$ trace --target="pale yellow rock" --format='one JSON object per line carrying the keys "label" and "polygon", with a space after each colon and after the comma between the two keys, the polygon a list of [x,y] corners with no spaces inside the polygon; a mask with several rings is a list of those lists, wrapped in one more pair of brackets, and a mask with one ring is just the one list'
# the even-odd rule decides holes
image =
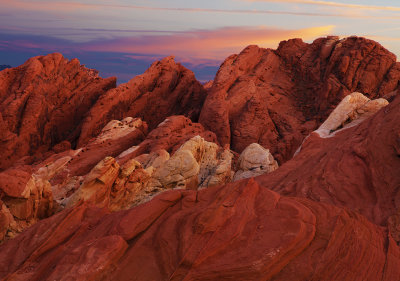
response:
{"label": "pale yellow rock", "polygon": [[[381,98],[376,100],[371,100],[366,97],[362,94],[357,92],[354,92],[344,98],[329,116],[325,121],[315,132],[319,134],[322,137],[329,137],[330,135],[341,127],[346,128],[356,125],[375,113],[380,109],[388,104],[387,100]],[[357,122],[353,121],[357,120]]]}
{"label": "pale yellow rock", "polygon": [[364,104],[361,108],[357,109],[357,111],[358,115],[364,117],[368,117],[374,114],[382,108],[388,105],[389,103],[386,99],[380,98],[379,99],[371,100]]}
{"label": "pale yellow rock", "polygon": [[112,187],[110,195],[109,207],[110,211],[117,211],[127,209],[140,203],[143,203],[146,199],[151,191],[152,190],[148,190],[148,183],[151,177],[151,176],[142,166],[137,160],[131,159],[122,166],[119,174]]}
{"label": "pale yellow rock", "polygon": [[[48,164],[40,168],[35,172],[35,176],[38,178],[43,178],[41,179],[49,180],[53,177],[59,172],[65,168],[65,167],[72,158],[73,157],[68,155],[60,158],[51,163]],[[70,151],[76,153],[77,155],[76,151]]]}
{"label": "pale yellow rock", "polygon": [[[154,180],[151,181],[151,185],[155,188],[160,188],[159,184],[164,188],[186,188],[195,189],[218,184],[222,184],[231,180],[231,165],[233,154],[228,150],[222,150],[214,143],[208,142],[199,136],[195,136],[183,144],[175,153],[171,158],[155,169],[153,176]],[[166,156],[161,159],[165,160]]]}
{"label": "pale yellow rock", "polygon": [[253,143],[248,146],[241,154],[238,160],[239,169],[235,174],[233,179],[234,181],[246,178],[254,177],[266,173],[270,173],[278,168],[278,163],[274,159],[272,155],[269,150],[256,143]]}
{"label": "pale yellow rock", "polygon": [[142,167],[141,163],[140,163],[134,159],[132,159],[128,161],[121,167],[121,170],[119,176],[120,177],[128,177],[135,169],[140,168]]}
{"label": "pale yellow rock", "polygon": [[102,130],[100,134],[95,139],[94,143],[101,143],[105,141],[113,140],[121,138],[129,134],[138,128],[143,125],[142,119],[138,118],[127,117],[121,121],[117,120],[113,120],[108,123]]}
{"label": "pale yellow rock", "polygon": [[200,167],[193,155],[190,151],[186,150],[178,150],[175,154],[158,169],[153,173],[153,177],[161,183],[164,188],[186,188],[187,182],[191,182],[193,177],[197,177]]}
{"label": "pale yellow rock", "polygon": [[144,168],[148,168],[153,167],[153,169],[157,169],[161,167],[164,163],[170,159],[170,155],[169,154],[166,150],[162,149],[156,151],[154,151],[149,154],[140,155],[140,156],[134,159],[138,160],[141,163]]}
{"label": "pale yellow rock", "polygon": [[88,175],[86,175],[84,181],[78,190],[70,197],[64,200],[65,207],[71,207],[75,206],[78,202],[83,201],[88,201],[100,207],[103,207],[108,204],[109,198],[109,194],[112,186],[118,176],[119,172],[119,166],[113,157],[107,157],[101,161],[92,169]]}
{"label": "pale yellow rock", "polygon": [[199,187],[202,188],[215,185],[223,184],[231,181],[232,173],[232,161],[233,155],[227,148],[221,152],[216,144],[209,142],[205,142],[205,151],[202,159],[201,159],[199,176]]}

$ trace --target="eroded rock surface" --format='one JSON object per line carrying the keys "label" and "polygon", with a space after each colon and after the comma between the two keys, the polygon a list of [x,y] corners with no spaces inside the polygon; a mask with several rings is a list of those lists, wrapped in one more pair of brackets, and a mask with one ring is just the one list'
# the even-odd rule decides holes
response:
{"label": "eroded rock surface", "polygon": [[[260,186],[253,180],[243,180],[221,187],[214,187],[199,191],[175,190],[163,193],[149,202],[132,209],[109,214],[103,210],[82,205],[72,209],[67,209],[49,219],[40,222],[13,240],[0,246],[0,277],[9,280],[48,280],[61,279],[65,277],[99,280],[229,280],[388,280],[396,280],[400,273],[400,255],[399,248],[384,229],[373,224],[357,213],[330,205],[299,198],[287,198]],[[70,271],[84,267],[87,270]],[[10,259],[10,254],[16,258]]]}
{"label": "eroded rock surface", "polygon": [[274,159],[269,150],[264,148],[260,144],[254,143],[248,146],[241,154],[238,160],[238,165],[239,167],[234,176],[233,180],[235,181],[241,179],[253,177],[258,176],[265,173],[270,173],[278,168],[278,163]]}
{"label": "eroded rock surface", "polygon": [[177,116],[169,116],[147,135],[144,141],[139,144],[134,146],[120,154],[117,158],[119,163],[123,163],[128,160],[136,157],[140,155],[160,150],[165,150],[169,153],[173,153],[184,143],[193,137],[199,135],[207,141],[210,142],[218,143],[215,134],[211,131],[205,130],[201,124],[195,123],[185,116],[179,115]]}
{"label": "eroded rock surface", "polygon": [[400,184],[400,110],[400,97],[398,96],[394,101],[378,112],[357,125],[336,132],[332,137],[322,138],[316,133],[312,133],[303,144],[300,152],[292,159],[273,173],[256,178],[260,185],[267,187],[283,195],[309,198],[313,200],[337,206],[347,207],[358,212],[376,224],[386,226],[388,218],[397,213],[400,206],[399,188]]}
{"label": "eroded rock surface", "polygon": [[322,125],[314,132],[318,133],[322,137],[327,137],[338,129],[356,125],[361,122],[368,117],[373,115],[379,110],[389,104],[389,102],[382,98],[371,100],[362,94],[357,92],[355,92],[345,97],[332,112]]}
{"label": "eroded rock surface", "polygon": [[173,115],[184,115],[196,122],[206,96],[206,92],[203,87],[195,78],[194,73],[185,68],[180,64],[175,62],[173,57],[167,57],[160,61],[153,63],[149,69],[143,74],[135,77],[127,83],[123,84],[101,96],[94,106],[90,110],[88,115],[83,123],[82,133],[79,140],[79,146],[85,144],[90,138],[95,136],[107,123],[110,119],[115,119],[119,120],[126,117],[136,117],[140,118],[148,124],[150,129],[153,129],[167,117]]}
{"label": "eroded rock surface", "polygon": [[[7,94],[0,97],[0,141],[11,151],[15,147],[8,145],[21,137],[10,134],[10,120],[23,120],[15,126],[34,124],[26,141],[36,141],[31,135],[54,128],[33,120],[45,120],[32,113],[30,120],[3,114],[6,105],[17,112],[23,107],[18,99],[30,91],[29,78],[33,80],[36,93],[55,95],[57,87],[66,87],[60,94],[74,92],[74,86],[91,101],[73,120],[74,132],[56,133],[50,144],[42,140],[6,163],[15,166],[0,172],[0,280],[327,280],[397,280],[400,275],[400,129],[399,64],[394,56],[375,42],[359,37],[344,38],[326,37],[307,44],[297,39],[282,42],[276,51],[249,46],[241,54],[228,57],[213,80],[203,88],[191,73],[169,58],[153,64],[146,73],[115,89],[102,88],[94,95],[84,93],[107,83],[75,61],[68,61],[57,55],[35,58],[18,69],[7,69],[0,73],[20,82],[6,86]],[[43,109],[46,114],[55,111],[51,106],[65,106],[49,103]],[[26,105],[41,103],[29,95]],[[23,85],[28,85],[29,91],[20,93],[16,89]],[[76,70],[79,74],[77,80],[68,76]],[[291,155],[302,144],[296,155]],[[200,123],[196,123],[201,110]]]}
{"label": "eroded rock surface", "polygon": [[37,159],[42,159],[46,157],[45,153],[59,143],[66,140],[75,145],[80,133],[82,120],[98,97],[116,85],[116,78],[103,79],[97,76],[97,71],[83,67],[77,59],[69,60],[65,58],[60,54],[50,54],[50,55],[32,58],[19,67],[7,69],[0,72],[0,171],[8,168],[19,158],[27,156],[26,163],[30,164]]}
{"label": "eroded rock surface", "polygon": [[[164,150],[160,150],[147,154],[143,154],[126,162],[121,167],[113,157],[107,157],[101,161],[86,175],[82,178],[83,180],[78,189],[69,197],[65,192],[62,198],[58,200],[62,207],[70,208],[79,205],[82,201],[100,207],[105,207],[113,211],[126,209],[150,200],[156,194],[171,189],[197,189],[230,182],[232,177],[232,153],[228,150],[224,150],[214,143],[208,142],[198,135],[186,142],[171,156]],[[68,190],[68,187],[58,187],[58,189]]]}
{"label": "eroded rock surface", "polygon": [[330,113],[345,96],[357,91],[366,94],[367,98],[375,99],[393,93],[399,88],[400,68],[395,56],[376,42],[360,37],[349,37],[340,40],[336,37],[318,38],[311,44],[304,43],[300,38],[281,42],[277,50],[265,49],[254,46],[247,47],[240,54],[228,57],[221,66],[214,80],[202,110],[199,121],[208,129],[215,132],[221,145],[226,146],[239,153],[252,143],[257,143],[269,149],[276,160],[281,164],[290,159],[305,137],[326,120]]}

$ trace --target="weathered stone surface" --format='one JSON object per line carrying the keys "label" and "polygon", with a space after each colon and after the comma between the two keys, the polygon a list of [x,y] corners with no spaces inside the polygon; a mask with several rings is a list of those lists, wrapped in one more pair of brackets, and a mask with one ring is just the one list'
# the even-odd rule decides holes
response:
{"label": "weathered stone surface", "polygon": [[[353,126],[368,117],[371,116],[383,107],[388,106],[388,101],[382,98],[374,100],[369,99],[361,93],[355,92],[345,97],[332,112],[322,125],[315,132],[319,134],[322,137],[327,137],[341,127],[344,128],[349,126]],[[357,122],[353,121],[357,120]]]}
{"label": "weathered stone surface", "polygon": [[101,161],[93,168],[89,174],[85,176],[84,181],[78,190],[70,197],[66,199],[62,203],[67,207],[71,207],[76,205],[81,201],[85,202],[89,202],[99,207],[103,207],[108,206],[109,202],[110,192],[111,188],[119,173],[119,166],[115,159],[111,157],[107,157]]}
{"label": "weathered stone surface", "polygon": [[[24,233],[0,246],[0,278],[15,280],[48,280],[61,279],[65,277],[99,280],[229,280],[388,280],[396,280],[400,273],[400,250],[384,229],[371,223],[357,213],[325,204],[299,198],[286,198],[258,185],[252,179],[232,183],[222,187],[213,187],[199,191],[175,190],[163,193],[149,202],[132,209],[111,214],[84,205],[63,211],[49,219],[41,221]],[[11,253],[14,259],[8,259]]]}
{"label": "weathered stone surface", "polygon": [[177,116],[170,116],[162,122],[148,134],[143,142],[128,149],[116,158],[119,163],[123,163],[128,160],[143,154],[147,154],[154,151],[165,150],[169,153],[173,153],[184,143],[193,137],[199,135],[207,141],[217,143],[216,137],[213,132],[205,130],[201,124],[192,122],[191,120],[181,115]]}
{"label": "weathered stone surface", "polygon": [[313,133],[305,140],[299,153],[273,173],[256,178],[260,185],[265,186],[283,195],[309,198],[316,201],[349,208],[358,212],[376,224],[386,226],[388,218],[396,213],[400,206],[399,194],[400,178],[400,110],[400,96],[374,115],[355,126],[337,132],[330,138],[321,138],[319,134]]}
{"label": "weathered stone surface", "polygon": [[163,188],[176,188],[196,189],[199,187],[207,187],[211,185],[222,184],[231,181],[231,164],[233,155],[227,150],[222,150],[214,143],[208,142],[199,136],[197,136],[184,143],[173,155],[173,156],[157,169],[156,169],[152,176],[160,183]]}
{"label": "weathered stone surface", "polygon": [[[0,280],[334,280],[397,280],[400,275],[400,196],[400,131],[399,64],[394,56],[375,42],[362,38],[326,37],[307,44],[298,39],[282,42],[276,51],[250,46],[240,54],[229,57],[220,68],[215,80],[204,87],[200,86],[189,72],[169,59],[156,63],[143,75],[113,90],[98,92],[73,120],[74,132],[51,135],[51,142],[33,146],[10,162],[14,167],[0,172],[0,242]],[[79,90],[86,95],[84,85],[92,90],[104,82],[99,77],[93,89],[89,78],[78,83],[74,78],[63,79],[64,71],[72,71],[71,62],[62,59],[53,65],[41,57],[35,59],[47,67],[33,78],[36,93],[48,93],[41,101],[51,100],[58,86],[67,87],[71,93],[70,82],[61,83],[60,79],[76,81]],[[14,142],[17,137],[9,130],[10,120],[22,120],[19,126],[26,124],[23,118],[3,114],[6,107],[22,108],[20,96],[14,89],[29,82],[29,71],[21,72],[21,68],[2,71],[15,75],[17,83],[6,87],[11,95],[0,96],[0,143]],[[52,106],[73,109],[57,102],[45,104],[45,118],[30,109],[33,120],[46,120],[30,132],[46,132],[47,121],[57,124],[66,120],[51,121]],[[328,138],[316,130],[321,125]],[[85,69],[87,75],[95,77],[95,73]],[[296,157],[291,155],[302,144]],[[283,165],[278,169],[274,157]],[[235,182],[229,184],[236,169]],[[202,125],[196,121],[200,112]],[[33,69],[41,66],[32,61]],[[208,94],[204,107],[202,99]],[[237,180],[248,176],[256,178]]]}
{"label": "weathered stone surface", "polygon": [[274,159],[269,150],[264,148],[260,145],[256,143],[253,143],[246,148],[241,154],[238,160],[238,165],[239,167],[234,176],[233,180],[235,181],[241,179],[253,177],[266,173],[270,173],[278,168],[278,163]]}
{"label": "weathered stone surface", "polygon": [[173,115],[184,115],[196,122],[206,95],[206,92],[203,87],[195,78],[194,73],[185,68],[180,64],[175,62],[173,57],[167,57],[160,61],[153,63],[149,69],[143,74],[135,77],[127,83],[121,85],[116,88],[109,91],[101,97],[91,109],[83,124],[82,133],[79,140],[79,146],[85,144],[90,138],[95,136],[107,123],[111,119],[121,119],[127,117],[139,117],[144,121],[148,123],[150,129],[153,129],[167,117]]}
{"label": "weathered stone surface", "polygon": [[[57,190],[67,191],[58,196],[58,202],[63,206],[70,208],[77,205],[82,201],[89,202],[99,207],[106,207],[112,211],[124,210],[150,200],[157,193],[176,188],[183,189],[197,189],[230,182],[232,177],[232,153],[228,150],[224,150],[214,143],[208,142],[199,136],[196,136],[186,142],[170,157],[169,153],[164,150],[158,150],[149,154],[144,154],[127,161],[120,167],[113,157],[108,157],[98,163],[91,172],[83,177],[78,189],[69,186],[70,181],[63,187],[58,186]],[[77,184],[74,178],[71,183]]]}
{"label": "weathered stone surface", "polygon": [[395,92],[399,89],[400,71],[395,55],[383,48],[379,43],[360,37],[351,37],[340,40],[336,37],[318,38],[311,44],[304,43],[300,38],[281,42],[277,50],[265,49],[253,46],[246,47],[240,54],[228,57],[221,66],[214,80],[203,107],[199,121],[205,128],[215,132],[221,145],[239,153],[252,143],[257,143],[269,148],[275,159],[281,164],[291,158],[306,136],[318,127],[345,96],[357,91],[365,94],[368,98],[375,99]]}
{"label": "weathered stone surface", "polygon": [[103,79],[97,76],[97,71],[88,69],[81,65],[77,59],[70,60],[66,59],[60,54],[50,54],[50,55],[32,58],[19,67],[7,69],[0,72],[0,127],[1,131],[0,138],[0,170],[6,169],[18,159],[25,156],[31,156],[25,160],[29,164],[36,159],[43,159],[43,154],[62,141],[68,140],[75,145],[80,133],[81,126],[80,124],[85,115],[97,98],[111,88],[115,87],[115,78]]}
{"label": "weathered stone surface", "polygon": [[23,231],[27,227],[35,223],[39,219],[45,218],[53,214],[53,200],[51,186],[47,179],[38,174],[32,174],[32,170],[22,167],[18,168],[13,168],[0,172],[0,241],[6,238],[12,238],[16,234]]}

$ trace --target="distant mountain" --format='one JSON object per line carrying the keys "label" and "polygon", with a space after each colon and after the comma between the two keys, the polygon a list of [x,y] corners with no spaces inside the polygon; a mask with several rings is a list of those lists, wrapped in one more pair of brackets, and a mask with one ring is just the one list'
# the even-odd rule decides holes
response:
{"label": "distant mountain", "polygon": [[11,68],[11,66],[9,65],[0,65],[0,71],[5,70],[3,69]]}

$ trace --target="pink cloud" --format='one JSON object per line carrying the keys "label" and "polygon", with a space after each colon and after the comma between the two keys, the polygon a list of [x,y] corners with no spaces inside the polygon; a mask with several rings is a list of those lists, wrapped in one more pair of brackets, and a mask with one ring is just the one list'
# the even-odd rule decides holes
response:
{"label": "pink cloud", "polygon": [[310,40],[317,37],[331,34],[334,30],[334,26],[321,26],[295,30],[290,30],[261,27],[235,27],[223,28],[212,30],[202,30],[190,31],[169,35],[153,35],[126,37],[118,38],[111,40],[92,42],[86,43],[80,47],[86,51],[115,52],[154,55],[174,55],[181,61],[193,62],[214,65],[215,61],[219,61],[223,59],[228,55],[238,52],[246,46],[252,44],[256,44],[265,47],[276,47],[280,41],[295,37],[300,37],[306,40]]}
{"label": "pink cloud", "polygon": [[361,9],[378,10],[382,10],[399,12],[400,11],[400,7],[390,6],[369,5],[363,4],[357,4],[345,3],[329,1],[311,0],[246,0],[244,1],[253,2],[268,2],[287,3],[291,3],[306,4],[311,5],[326,6],[331,7],[352,8]]}

